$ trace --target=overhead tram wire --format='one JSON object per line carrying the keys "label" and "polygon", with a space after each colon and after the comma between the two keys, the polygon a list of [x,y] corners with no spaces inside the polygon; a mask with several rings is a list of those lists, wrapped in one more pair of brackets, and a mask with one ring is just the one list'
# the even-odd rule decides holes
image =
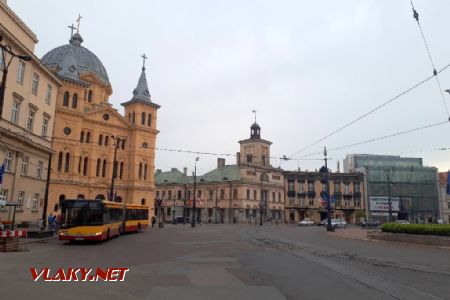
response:
{"label": "overhead tram wire", "polygon": [[[290,155],[287,159],[290,159],[296,155],[318,144],[326,139],[347,128],[366,117],[398,99],[408,93],[425,83],[431,79],[436,76],[434,74],[430,76],[417,83],[381,104],[377,106],[353,120],[326,135],[305,147]],[[436,72],[436,75],[444,71],[450,67],[450,64],[448,64]],[[318,154],[322,154],[322,152],[317,152]]]}
{"label": "overhead tram wire", "polygon": [[[439,126],[444,124],[448,124],[450,122],[447,120],[430,124],[424,126],[418,127],[404,131],[398,132],[391,134],[379,137],[369,139],[362,141],[336,147],[327,149],[328,152],[340,150],[360,145],[378,141],[410,133],[419,131],[430,128]],[[315,153],[311,153],[303,155],[293,159],[294,160],[301,159],[315,155],[319,155],[323,152],[313,152]]]}
{"label": "overhead tram wire", "polygon": [[437,84],[438,86],[442,101],[444,105],[446,111],[447,117],[450,121],[450,116],[448,107],[446,102],[438,75],[431,53],[430,48],[425,37],[421,24],[419,20],[419,15],[416,9],[415,8],[412,0],[410,0],[411,5],[413,13],[413,17],[416,21],[420,31],[425,47],[427,51],[430,62],[433,69],[433,74],[436,79]]}

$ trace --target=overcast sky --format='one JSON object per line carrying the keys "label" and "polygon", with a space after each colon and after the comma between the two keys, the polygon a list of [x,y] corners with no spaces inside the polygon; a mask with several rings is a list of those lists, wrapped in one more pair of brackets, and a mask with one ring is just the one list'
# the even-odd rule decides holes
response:
{"label": "overcast sky", "polygon": [[[153,101],[162,106],[158,113],[158,130],[157,147],[234,154],[239,150],[238,141],[249,137],[253,117],[252,110],[256,108],[258,122],[262,128],[262,138],[272,141],[272,156],[291,155],[432,74],[432,68],[417,25],[413,18],[409,0],[275,1],[185,1],[116,1],[59,1],[8,0],[8,4],[39,37],[36,54],[40,57],[53,48],[68,43],[71,31],[66,27],[74,22],[78,14],[82,15],[80,30],[85,46],[99,57],[107,70],[113,90],[110,102],[122,111],[120,103],[129,100],[137,83],[142,62],[140,56],[144,51],[150,58],[147,68],[147,78]],[[331,148],[447,120],[447,116],[435,79],[430,81],[373,114],[296,156],[317,152],[325,146]],[[397,137],[329,153],[331,169],[336,169],[336,162],[351,153],[394,154],[405,156],[423,157],[425,165],[438,167],[441,172],[450,169],[450,151],[420,151],[450,146],[450,124],[444,125]],[[415,4],[437,68],[450,64],[450,40],[448,36],[450,1],[415,0]],[[156,167],[165,170],[187,166],[192,169],[196,155],[156,151]],[[290,169],[319,169],[322,163],[318,161],[282,161],[273,158],[272,165]],[[203,173],[215,167],[217,157],[201,155],[197,172]],[[439,75],[444,90],[450,88],[450,68]],[[227,164],[235,163],[235,158],[227,157]],[[450,95],[445,93],[445,100],[450,107]]]}

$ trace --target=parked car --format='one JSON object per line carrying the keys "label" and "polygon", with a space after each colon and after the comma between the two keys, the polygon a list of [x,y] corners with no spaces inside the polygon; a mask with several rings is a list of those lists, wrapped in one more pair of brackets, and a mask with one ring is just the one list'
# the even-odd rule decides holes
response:
{"label": "parked car", "polygon": [[409,221],[405,220],[398,220],[394,223],[401,224],[410,224]]}
{"label": "parked car", "polygon": [[297,224],[300,226],[310,226],[314,225],[314,222],[309,219],[306,218],[304,219]]}
{"label": "parked car", "polygon": [[331,222],[333,227],[336,228],[347,228],[348,226],[348,225],[346,221],[341,219],[332,219]]}
{"label": "parked car", "polygon": [[370,228],[377,227],[381,225],[380,221],[364,221],[360,223],[362,227]]}
{"label": "parked car", "polygon": [[322,219],[319,224],[321,226],[326,226],[328,221],[328,219],[326,218],[324,219]]}

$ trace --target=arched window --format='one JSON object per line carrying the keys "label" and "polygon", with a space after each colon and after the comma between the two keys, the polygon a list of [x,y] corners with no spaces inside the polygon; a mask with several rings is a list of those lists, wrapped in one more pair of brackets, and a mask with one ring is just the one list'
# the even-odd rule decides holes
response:
{"label": "arched window", "polygon": [[89,143],[90,141],[90,132],[87,132],[86,135],[86,143]]}
{"label": "arched window", "polygon": [[106,175],[106,159],[103,160],[102,173],[102,177],[105,177]]}
{"label": "arched window", "polygon": [[141,125],[145,125],[145,122],[146,114],[147,113],[143,112],[141,114]]}
{"label": "arched window", "polygon": [[81,172],[82,162],[83,158],[80,156],[79,158],[78,171],[79,175]]}
{"label": "arched window", "polygon": [[128,116],[129,121],[131,124],[131,114],[129,111]]}
{"label": "arched window", "polygon": [[123,175],[123,171],[124,163],[122,162],[120,162],[119,177],[119,179],[122,179]]}
{"label": "arched window", "polygon": [[142,172],[143,164],[141,163],[139,163],[138,178],[141,179],[142,179]]}
{"label": "arched window", "polygon": [[109,140],[109,136],[106,135],[105,138],[104,146],[108,146]]}
{"label": "arched window", "polygon": [[132,122],[134,125],[135,121],[135,113],[133,110],[132,117]]}
{"label": "arched window", "polygon": [[77,199],[85,199],[85,196],[82,194],[78,194],[77,197]]}
{"label": "arched window", "polygon": [[152,119],[152,115],[150,114],[148,114],[147,125],[149,127],[151,127]]}
{"label": "arched window", "polygon": [[86,176],[87,175],[88,163],[88,157],[84,157],[83,173],[83,176]]}
{"label": "arched window", "polygon": [[122,202],[122,197],[120,196],[116,196],[115,199],[116,202]]}
{"label": "arched window", "polygon": [[65,161],[64,172],[68,173],[69,172],[70,158],[70,154],[68,151],[65,156]]}
{"label": "arched window", "polygon": [[63,154],[63,152],[59,152],[58,156],[58,160],[57,167],[58,172],[60,172],[62,168]]}
{"label": "arched window", "polygon": [[98,194],[95,198],[95,200],[105,200],[105,196],[102,194]]}
{"label": "arched window", "polygon": [[89,90],[88,95],[88,102],[92,102],[92,97],[93,95],[92,90]]}
{"label": "arched window", "polygon": [[80,142],[83,143],[84,139],[84,131],[81,131],[80,136]]}
{"label": "arched window", "polygon": [[141,205],[145,205],[146,204],[146,200],[147,199],[143,198],[141,200]]}
{"label": "arched window", "polygon": [[74,95],[73,93],[72,100],[72,108],[75,108],[76,110],[77,106],[78,97],[76,93]]}
{"label": "arched window", "polygon": [[143,179],[146,180],[147,178],[147,163],[145,163],[144,166],[144,174]]}
{"label": "arched window", "polygon": [[69,92],[65,91],[67,92],[64,92],[63,101],[63,106],[64,106],[68,107],[69,105]]}
{"label": "arched window", "polygon": [[99,177],[100,175],[100,170],[101,160],[99,159],[97,159],[96,172],[96,177]]}
{"label": "arched window", "polygon": [[148,145],[145,141],[142,145],[142,148],[146,149],[147,147],[148,149]]}

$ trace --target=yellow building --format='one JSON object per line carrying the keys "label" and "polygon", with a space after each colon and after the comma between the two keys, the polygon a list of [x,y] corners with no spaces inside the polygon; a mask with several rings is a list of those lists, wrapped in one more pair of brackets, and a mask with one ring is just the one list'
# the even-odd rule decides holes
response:
{"label": "yellow building", "polygon": [[55,122],[52,148],[55,152],[52,167],[48,213],[58,212],[58,202],[66,198],[107,199],[137,204],[146,204],[153,208],[154,190],[154,163],[155,151],[157,111],[160,106],[152,102],[146,80],[145,65],[143,65],[139,80],[131,99],[123,103],[125,116],[121,115],[108,101],[112,91],[107,73],[101,61],[90,51],[82,45],[83,40],[78,31],[70,37],[69,44],[55,48],[43,56],[42,61],[63,83],[57,96]]}
{"label": "yellow building", "polygon": [[[49,71],[34,54],[35,46],[38,41],[36,36],[26,24],[7,6],[6,1],[0,1],[0,34],[2,38],[1,45],[9,47],[14,54],[21,55],[22,59],[18,57],[12,57],[9,52],[0,50],[0,78],[4,76],[3,71],[7,70],[3,108],[0,118],[0,159],[5,169],[3,181],[0,185],[0,199],[6,200],[11,204],[17,204],[17,209],[15,215],[12,205],[0,210],[0,221],[11,221],[15,218],[16,223],[28,222],[37,224],[38,220],[42,218],[48,163],[51,152],[51,144],[54,120],[56,97],[61,81]],[[24,56],[28,56],[30,60],[24,60]]]}

